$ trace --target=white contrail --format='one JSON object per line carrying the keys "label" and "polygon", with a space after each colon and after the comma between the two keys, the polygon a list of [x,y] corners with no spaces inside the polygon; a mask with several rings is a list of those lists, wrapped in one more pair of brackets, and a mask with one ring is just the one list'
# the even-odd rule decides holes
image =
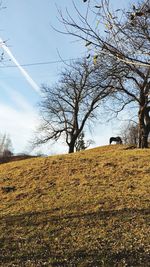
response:
{"label": "white contrail", "polygon": [[1,38],[0,39],[0,45],[8,55],[14,63],[18,68],[22,74],[31,86],[36,92],[40,94],[40,89],[39,87],[30,76],[20,65],[16,59],[13,55],[10,50],[5,44]]}

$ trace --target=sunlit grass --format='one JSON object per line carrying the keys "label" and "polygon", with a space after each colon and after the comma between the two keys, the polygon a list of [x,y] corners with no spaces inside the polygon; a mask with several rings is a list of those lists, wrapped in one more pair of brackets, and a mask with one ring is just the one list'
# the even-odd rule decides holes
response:
{"label": "sunlit grass", "polygon": [[124,146],[112,145],[89,150],[68,155],[61,155],[45,158],[38,158],[4,164],[0,164],[0,180],[1,188],[11,186],[16,187],[14,191],[8,193],[1,191],[1,200],[0,205],[1,213],[1,243],[2,255],[1,266],[12,266],[8,264],[18,264],[16,266],[23,262],[24,266],[148,266],[150,248],[149,245],[150,241],[148,233],[150,232],[149,226],[150,174],[150,150],[128,149]]}

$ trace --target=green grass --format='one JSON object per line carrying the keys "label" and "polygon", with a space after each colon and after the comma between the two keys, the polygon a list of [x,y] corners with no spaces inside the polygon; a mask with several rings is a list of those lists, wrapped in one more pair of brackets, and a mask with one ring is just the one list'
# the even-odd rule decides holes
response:
{"label": "green grass", "polygon": [[150,226],[150,150],[128,149],[124,146],[111,145],[68,155],[62,155],[45,158],[38,158],[4,164],[0,165],[0,179],[1,187],[14,186],[16,190],[8,193],[1,191],[0,212],[0,266],[82,266],[116,266],[120,267],[129,266],[141,266],[145,267],[150,266],[150,238],[149,238]]}

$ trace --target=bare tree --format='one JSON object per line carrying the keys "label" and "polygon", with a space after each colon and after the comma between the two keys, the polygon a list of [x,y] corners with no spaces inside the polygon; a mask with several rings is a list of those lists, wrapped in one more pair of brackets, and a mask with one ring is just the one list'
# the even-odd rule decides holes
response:
{"label": "bare tree", "polygon": [[78,137],[75,144],[76,151],[79,151],[87,149],[86,148],[84,137],[84,132],[81,132]]}
{"label": "bare tree", "polygon": [[9,135],[4,134],[2,135],[1,133],[0,138],[0,158],[4,158],[9,157],[13,155],[12,150],[13,150],[12,147],[12,142],[9,136]]}
{"label": "bare tree", "polygon": [[136,123],[128,123],[128,124],[124,126],[121,130],[121,133],[120,133],[124,144],[133,145],[137,146],[138,144],[138,124]]}
{"label": "bare tree", "polygon": [[[114,103],[118,103],[118,107],[117,112],[122,111],[125,106],[133,103],[136,105],[138,116],[138,122],[139,130],[138,145],[140,148],[144,148],[148,147],[148,138],[150,131],[150,55],[149,51],[150,43],[150,0],[143,1],[136,6],[134,5],[132,9],[127,12],[121,9],[113,11],[110,7],[109,0],[102,0],[98,6],[95,1],[84,1],[87,9],[83,15],[74,3],[74,8],[77,14],[78,19],[72,17],[67,10],[66,16],[59,10],[60,19],[65,27],[65,34],[70,34],[85,41],[85,45],[88,49],[88,53],[93,59],[96,65],[102,54],[105,58],[106,55],[112,58],[109,62],[108,76],[112,76],[112,84],[110,84],[111,89],[113,85],[116,92],[114,99]],[[91,19],[94,15],[95,23],[93,23],[94,19]]]}
{"label": "bare tree", "polygon": [[96,118],[96,113],[102,101],[107,97],[110,92],[107,85],[110,82],[107,76],[105,76],[104,69],[102,68],[103,75],[99,76],[99,69],[88,61],[84,59],[84,60],[72,63],[69,67],[62,71],[60,81],[56,85],[51,87],[47,86],[42,86],[42,100],[40,103],[40,110],[42,117],[42,121],[41,125],[38,130],[39,134],[34,144],[41,144],[46,143],[50,140],[54,140],[56,141],[61,137],[65,138],[65,141],[69,148],[69,153],[74,152],[75,144],[80,134],[86,126],[88,122]]}
{"label": "bare tree", "polygon": [[86,142],[85,137],[85,135],[83,131],[79,134],[79,135],[76,141],[75,146],[76,151],[79,151],[87,149],[90,145],[94,144],[94,141],[90,139],[89,138]]}

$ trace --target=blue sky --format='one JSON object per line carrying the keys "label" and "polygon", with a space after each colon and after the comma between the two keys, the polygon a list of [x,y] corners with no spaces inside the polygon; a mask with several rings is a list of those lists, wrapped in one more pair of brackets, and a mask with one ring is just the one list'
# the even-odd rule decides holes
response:
{"label": "blue sky", "polygon": [[[82,57],[84,54],[85,49],[82,42],[75,42],[75,39],[65,35],[62,35],[52,29],[51,25],[52,25],[60,29],[61,26],[57,18],[58,15],[56,5],[64,10],[66,6],[71,13],[75,16],[72,6],[72,0],[17,0],[3,0],[3,5],[7,8],[0,11],[0,38],[5,41],[9,49],[17,61],[21,64],[41,62],[54,61],[60,60],[58,53],[58,50],[63,59]],[[29,82],[25,78],[17,67],[6,68],[7,65],[15,65],[5,51],[5,56],[4,60],[0,65],[0,118],[1,128],[0,133],[6,133],[10,134],[13,144],[14,152],[24,152],[28,147],[28,141],[32,136],[35,129],[38,123],[38,114],[37,103],[40,99],[40,96]],[[61,63],[60,63],[46,65],[30,66],[23,67],[24,69],[40,89],[42,83],[53,84],[58,78],[58,74],[63,66]],[[96,130],[93,131],[92,136],[89,133],[89,137],[95,140],[95,146],[107,144],[110,135],[117,133],[117,127],[111,122],[107,125],[103,125],[97,124]],[[62,153],[67,151],[63,143],[62,142],[58,145],[49,146],[45,153]],[[111,2],[116,8],[128,6],[132,1],[122,0],[115,0]],[[80,10],[84,10],[86,4],[81,0],[76,0],[75,3],[77,3]]]}

